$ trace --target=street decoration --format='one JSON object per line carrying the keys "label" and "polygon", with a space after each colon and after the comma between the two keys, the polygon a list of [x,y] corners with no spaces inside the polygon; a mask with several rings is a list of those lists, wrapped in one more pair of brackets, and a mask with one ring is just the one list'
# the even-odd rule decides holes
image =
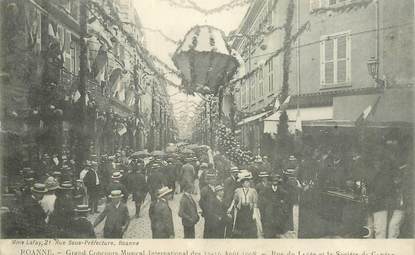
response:
{"label": "street decoration", "polygon": [[242,7],[249,4],[255,0],[234,0],[227,3],[225,3],[217,7],[209,9],[203,8],[200,6],[195,2],[191,0],[180,1],[170,0],[162,0],[169,3],[172,7],[176,7],[180,8],[189,9],[199,12],[205,15],[210,15],[220,13],[218,12],[228,11],[234,8],[238,7]]}
{"label": "street decoration", "polygon": [[204,95],[217,93],[219,86],[224,85],[232,78],[235,73],[238,66],[238,62],[231,50],[225,39],[224,32],[211,26],[203,25],[205,26],[196,26],[190,29],[177,49],[172,58],[175,65],[182,73],[182,84],[188,94],[193,94],[197,92]]}
{"label": "street decoration", "polygon": [[230,128],[228,128],[223,124],[219,124],[217,131],[218,138],[218,142],[219,150],[230,160],[234,163],[239,166],[245,165],[253,160],[253,155],[251,151],[242,148],[235,136],[232,132]]}

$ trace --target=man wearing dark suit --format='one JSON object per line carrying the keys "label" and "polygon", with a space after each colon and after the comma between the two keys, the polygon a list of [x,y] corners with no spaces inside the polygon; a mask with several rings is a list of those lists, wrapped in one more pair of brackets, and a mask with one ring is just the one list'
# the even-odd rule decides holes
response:
{"label": "man wearing dark suit", "polygon": [[184,187],[184,193],[182,197],[181,197],[179,210],[178,214],[182,219],[182,223],[184,231],[184,238],[188,239],[193,238],[195,238],[195,225],[199,220],[200,218],[197,211],[197,205],[193,198],[191,194],[194,192],[194,188],[193,184],[188,186]]}
{"label": "man wearing dark suit", "polygon": [[47,190],[44,184],[35,183],[31,189],[32,195],[24,200],[23,209],[23,222],[21,222],[25,231],[24,238],[45,238],[46,232],[46,225],[45,220],[47,216],[40,204],[40,200],[42,199],[43,195]]}
{"label": "man wearing dark suit", "polygon": [[279,235],[285,233],[287,229],[287,224],[289,217],[289,204],[287,199],[288,195],[286,191],[282,189],[281,183],[282,179],[277,173],[270,178],[272,182],[271,186],[265,188],[262,194],[259,198],[258,205],[261,215],[262,224],[264,233],[264,238],[275,238]]}
{"label": "man wearing dark suit", "polygon": [[87,165],[88,169],[89,168],[83,180],[85,185],[87,189],[88,201],[88,205],[90,206],[92,214],[93,213],[98,212],[99,189],[101,182],[100,177],[99,179],[98,174],[96,171],[92,166],[93,165]]}
{"label": "man wearing dark suit", "polygon": [[209,210],[211,210],[210,206],[216,195],[215,194],[216,174],[214,173],[207,173],[206,176],[207,185],[201,189],[200,194],[200,196],[199,205],[202,211],[202,215],[205,219],[204,228],[204,232],[203,237],[206,238],[212,238],[211,232],[213,231],[213,227],[211,222],[209,220]]}
{"label": "man wearing dark suit", "polygon": [[129,176],[128,180],[127,181],[127,187],[128,191],[132,194],[132,199],[135,203],[135,217],[138,218],[140,213],[140,209],[143,202],[146,196],[148,190],[147,185],[144,174],[141,172],[144,171],[144,165],[142,161],[141,163],[140,163],[133,167],[132,171],[133,171]]}
{"label": "man wearing dark suit", "polygon": [[174,228],[172,216],[172,212],[168,204],[168,200],[171,196],[172,190],[167,187],[161,187],[157,192],[157,200],[152,202],[149,209],[149,214],[151,223],[152,235],[153,239],[168,238],[174,238]]}
{"label": "man wearing dark suit", "polygon": [[225,236],[225,229],[227,222],[228,217],[226,214],[227,209],[223,202],[223,194],[224,196],[223,186],[219,185],[215,187],[215,196],[211,200],[206,211],[205,219],[209,225],[209,238],[223,239]]}
{"label": "man wearing dark suit", "polygon": [[158,164],[154,164],[152,167],[147,181],[152,202],[157,200],[157,190],[164,186],[167,186],[167,181],[163,174],[162,174],[160,169],[162,165]]}
{"label": "man wearing dark suit", "polygon": [[196,174],[194,166],[191,164],[192,160],[192,158],[186,158],[185,162],[186,162],[182,167],[181,172],[182,176],[181,177],[181,186],[184,187],[190,184],[194,185],[194,181],[196,177]]}
{"label": "man wearing dark suit", "polygon": [[[223,202],[226,208],[229,208],[233,200],[235,191],[238,186],[237,177],[239,171],[237,167],[230,167],[230,174],[232,175],[225,179],[224,184],[224,193]],[[232,221],[228,222],[228,223],[226,227],[228,231],[226,231],[226,237],[230,237],[231,235],[232,225]]]}
{"label": "man wearing dark suit", "polygon": [[122,238],[123,234],[127,230],[129,223],[129,214],[127,206],[121,202],[123,195],[121,190],[113,190],[109,196],[111,202],[107,204],[103,212],[99,214],[95,221],[93,225],[95,227],[106,217],[104,228],[104,238]]}

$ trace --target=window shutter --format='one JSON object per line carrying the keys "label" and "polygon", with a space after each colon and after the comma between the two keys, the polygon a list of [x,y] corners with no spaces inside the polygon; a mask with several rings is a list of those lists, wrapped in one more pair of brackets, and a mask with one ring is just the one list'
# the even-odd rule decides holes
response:
{"label": "window shutter", "polygon": [[321,39],[320,48],[320,66],[321,64],[320,71],[320,75],[321,83],[323,86],[326,82],[325,81],[325,51],[324,53],[325,47],[325,42],[324,38]]}

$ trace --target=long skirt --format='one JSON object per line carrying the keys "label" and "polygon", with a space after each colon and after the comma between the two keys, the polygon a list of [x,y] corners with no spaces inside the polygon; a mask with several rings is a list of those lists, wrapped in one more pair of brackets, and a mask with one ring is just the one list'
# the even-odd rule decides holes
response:
{"label": "long skirt", "polygon": [[253,211],[250,206],[246,205],[248,206],[241,206],[241,207],[237,212],[233,237],[238,238],[257,238],[257,231],[256,224],[253,218]]}

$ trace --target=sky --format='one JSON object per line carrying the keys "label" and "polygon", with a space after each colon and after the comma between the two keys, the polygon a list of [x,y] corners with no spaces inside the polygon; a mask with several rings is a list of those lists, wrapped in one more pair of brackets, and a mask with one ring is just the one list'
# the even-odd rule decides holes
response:
{"label": "sky", "polygon": [[[172,42],[167,40],[159,33],[151,30],[160,30],[164,34],[175,41],[182,40],[187,31],[196,25],[210,25],[222,30],[227,34],[231,31],[237,29],[245,14],[248,6],[236,7],[228,11],[224,11],[207,16],[195,10],[171,6],[168,0],[134,0],[134,4],[142,23],[146,46],[150,53],[156,56],[172,67],[174,67],[171,57],[178,46]],[[194,105],[201,100],[193,96],[187,96],[182,93],[178,93],[178,90],[168,85],[168,94],[173,95],[170,99],[172,102],[176,118],[180,125],[178,130],[182,131],[182,135],[189,132],[192,124],[188,122],[194,113]],[[231,2],[231,0],[194,0],[197,4],[203,8],[210,9],[217,7],[227,2]],[[176,84],[180,84],[180,80],[172,79]],[[185,0],[176,0],[176,2],[185,2]]]}

